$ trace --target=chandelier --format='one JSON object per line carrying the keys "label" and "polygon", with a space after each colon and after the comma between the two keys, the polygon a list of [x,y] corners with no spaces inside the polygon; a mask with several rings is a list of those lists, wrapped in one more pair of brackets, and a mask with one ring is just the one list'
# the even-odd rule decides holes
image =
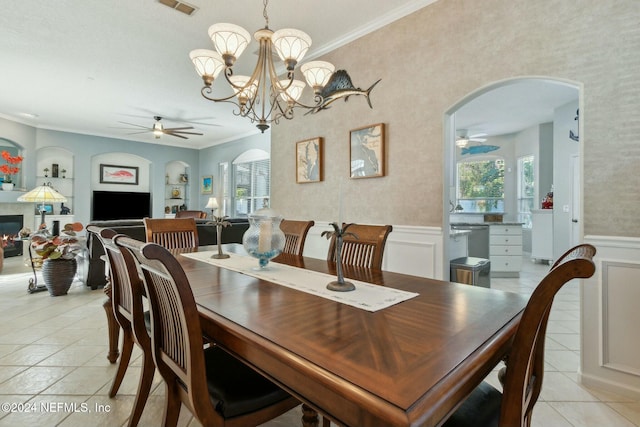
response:
{"label": "chandelier", "polygon": [[[277,124],[280,118],[292,119],[294,107],[307,109],[311,114],[326,108],[328,104],[340,98],[347,98],[352,95],[365,95],[371,107],[368,95],[377,82],[365,91],[354,88],[346,71],[342,70],[334,73],[335,67],[330,63],[323,61],[313,61],[306,63],[300,67],[307,83],[314,91],[314,105],[308,105],[299,101],[306,83],[294,77],[295,68],[307,52],[312,42],[311,38],[304,32],[294,29],[282,29],[274,32],[270,29],[267,11],[268,0],[264,0],[263,15],[265,19],[265,27],[255,32],[254,37],[259,43],[258,61],[251,76],[234,75],[232,67],[250,42],[250,34],[240,26],[227,23],[220,23],[210,26],[208,32],[216,50],[198,49],[191,51],[189,55],[204,84],[201,90],[202,97],[215,102],[230,102],[237,107],[236,115],[249,118],[264,133],[272,122]],[[212,84],[221,71],[234,92],[230,95],[217,98],[212,96]],[[273,59],[274,50],[286,66],[286,78],[279,78]],[[339,77],[339,81],[330,84],[330,79],[335,80]]]}

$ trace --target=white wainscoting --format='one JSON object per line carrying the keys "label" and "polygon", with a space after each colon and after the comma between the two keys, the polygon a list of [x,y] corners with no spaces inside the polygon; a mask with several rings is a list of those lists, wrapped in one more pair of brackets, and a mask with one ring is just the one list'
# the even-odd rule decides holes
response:
{"label": "white wainscoting", "polygon": [[[393,225],[393,230],[388,237],[384,253],[382,269],[405,274],[439,279],[443,279],[443,236],[441,227],[428,227]],[[326,259],[330,241],[320,235],[324,230],[334,230],[328,222],[318,222],[310,229],[305,243],[304,256]]]}
{"label": "white wainscoting", "polygon": [[585,242],[593,244],[597,248],[596,263],[596,272],[593,277],[584,281],[582,292],[581,319],[581,368],[579,375],[582,383],[634,398],[640,398],[640,341],[638,331],[640,321],[640,238],[634,238],[597,236],[585,236]]}

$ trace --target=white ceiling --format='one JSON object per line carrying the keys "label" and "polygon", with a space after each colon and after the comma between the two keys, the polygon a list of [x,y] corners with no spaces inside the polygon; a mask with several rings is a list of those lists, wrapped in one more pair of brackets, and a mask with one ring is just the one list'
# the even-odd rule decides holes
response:
{"label": "white ceiling", "polygon": [[[213,48],[206,31],[215,22],[233,22],[252,32],[264,26],[263,3],[258,0],[188,0],[199,9],[190,17],[152,0],[20,0],[3,9],[0,15],[0,116],[39,128],[133,140],[150,143],[202,148],[259,132],[249,120],[234,116],[232,104],[208,102],[199,94],[203,82],[196,74],[188,57],[189,51],[196,48]],[[304,61],[311,60],[438,0],[272,0],[268,7],[269,25],[273,30],[289,27],[301,29],[312,37],[313,45]],[[507,86],[479,97],[456,113],[456,128],[493,135],[514,132],[532,124],[550,120],[553,108],[577,97],[577,92],[557,85],[551,89],[530,84]],[[186,140],[165,135],[157,141],[151,133],[133,134],[137,129],[119,122],[125,122],[152,127],[154,115],[162,116],[165,127],[192,126],[204,136],[192,136]],[[257,45],[255,41],[238,61],[236,73],[249,73],[255,64]]]}
{"label": "white ceiling", "polygon": [[[213,48],[207,33],[209,25],[219,22],[231,22],[242,26],[250,32],[264,27],[263,2],[258,0],[187,0],[199,9],[190,17],[152,0],[18,0],[1,9],[0,18],[0,116],[39,128],[198,148],[214,145],[258,132],[249,120],[233,116],[231,104],[206,101],[200,94],[202,83],[187,56],[195,48]],[[272,0],[267,9],[270,29],[297,28],[309,33],[314,43],[304,61],[309,60],[430,4],[437,0]],[[158,141],[149,133],[131,135],[135,130],[118,122],[127,122],[152,127],[154,115],[162,116],[165,127],[192,126],[205,136],[193,136],[186,140],[165,135]],[[253,68],[256,58],[257,42],[253,42],[238,62],[238,67]]]}

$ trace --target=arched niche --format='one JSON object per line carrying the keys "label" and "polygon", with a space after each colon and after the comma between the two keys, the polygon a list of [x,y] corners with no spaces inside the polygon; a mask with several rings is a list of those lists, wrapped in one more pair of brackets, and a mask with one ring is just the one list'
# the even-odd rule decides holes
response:
{"label": "arched niche", "polygon": [[[23,147],[17,143],[11,140],[4,138],[0,138],[0,151],[6,151],[12,156],[23,156]],[[23,165],[19,165],[19,172],[13,176],[13,182],[18,189],[24,187],[24,178],[23,180],[24,172]],[[0,162],[4,165],[4,160],[0,158]],[[0,178],[4,180],[4,176],[0,175]]]}

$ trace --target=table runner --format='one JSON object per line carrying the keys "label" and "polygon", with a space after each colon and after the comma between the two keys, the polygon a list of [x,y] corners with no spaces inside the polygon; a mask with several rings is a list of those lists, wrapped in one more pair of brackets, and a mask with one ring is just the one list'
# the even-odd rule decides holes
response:
{"label": "table runner", "polygon": [[241,273],[253,277],[271,282],[294,289],[372,312],[380,310],[415,297],[419,294],[377,285],[356,280],[347,279],[357,287],[354,291],[344,292],[329,291],[326,286],[329,282],[336,279],[335,276],[323,273],[273,262],[269,263],[267,269],[262,270],[256,269],[259,261],[255,258],[230,253],[230,258],[219,260],[210,257],[218,251],[202,251],[204,252],[186,253],[180,254],[183,256]]}

